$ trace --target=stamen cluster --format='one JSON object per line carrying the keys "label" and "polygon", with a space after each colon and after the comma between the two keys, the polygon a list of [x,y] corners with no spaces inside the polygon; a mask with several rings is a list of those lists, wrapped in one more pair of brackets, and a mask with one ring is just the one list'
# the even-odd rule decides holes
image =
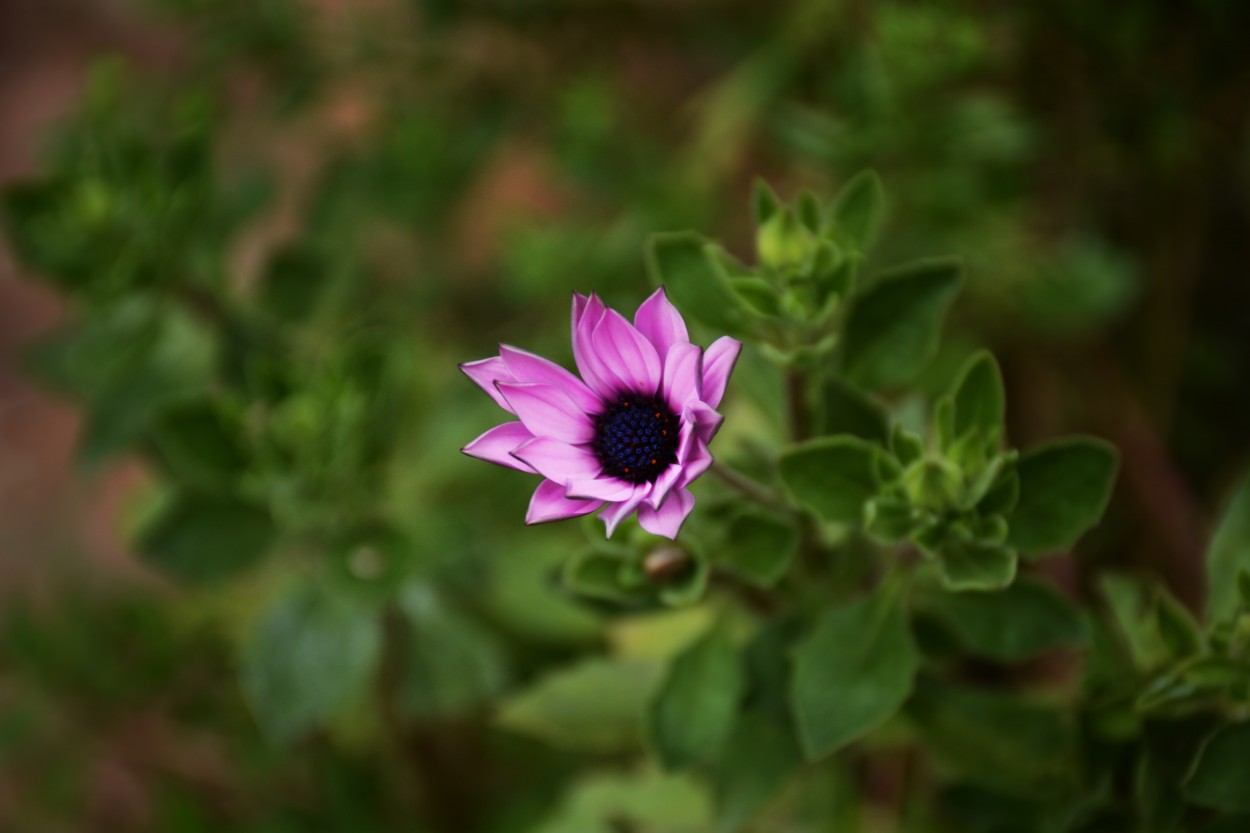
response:
{"label": "stamen cluster", "polygon": [[679,419],[660,397],[625,394],[595,418],[595,436],[592,446],[601,463],[606,474],[636,484],[654,482],[667,467],[676,462],[680,427]]}

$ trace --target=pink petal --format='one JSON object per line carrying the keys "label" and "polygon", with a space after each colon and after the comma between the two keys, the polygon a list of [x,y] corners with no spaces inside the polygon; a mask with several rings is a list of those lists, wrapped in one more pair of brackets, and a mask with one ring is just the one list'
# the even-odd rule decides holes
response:
{"label": "pink petal", "polygon": [[741,349],[741,343],[731,337],[725,336],[718,339],[707,348],[703,361],[702,399],[714,409],[721,403],[730,376],[737,362]]}
{"label": "pink petal", "polygon": [[588,298],[574,292],[572,315],[572,344],[574,357],[579,373],[588,386],[602,397],[611,398],[617,394],[613,376],[607,369],[593,343],[593,333],[605,313],[605,307],[595,294]]}
{"label": "pink petal", "polygon": [[662,369],[659,357],[653,345],[631,324],[616,311],[608,309],[594,331],[591,342],[607,371],[619,383],[618,390],[650,395],[657,391],[661,379]]}
{"label": "pink petal", "polygon": [[651,492],[646,501],[648,505],[655,507],[660,505],[671,490],[682,477],[683,468],[679,461],[667,467],[654,481]]}
{"label": "pink petal", "polygon": [[602,409],[603,405],[601,398],[591,391],[589,387],[568,370],[538,355],[507,345],[500,345],[500,355],[507,368],[518,382],[526,383],[547,384],[559,389],[575,402],[583,412],[591,413]]}
{"label": "pink petal", "polygon": [[564,484],[571,480],[591,479],[600,473],[602,467],[597,457],[586,447],[573,445],[548,437],[533,438],[516,448],[512,452],[515,457],[546,478],[560,484]]}
{"label": "pink petal", "polygon": [[681,478],[678,485],[683,487],[688,485],[701,476],[710,468],[714,460],[707,446],[701,441],[697,441],[689,457],[683,466]]}
{"label": "pink petal", "polygon": [[724,417],[704,402],[698,401],[685,404],[682,412],[682,420],[694,424],[696,436],[705,443],[710,443],[723,422]]}
{"label": "pink petal", "polygon": [[672,345],[689,342],[688,330],[681,315],[667,298],[665,290],[661,286],[637,310],[634,319],[634,323],[639,332],[650,341],[661,358],[665,357]]}
{"label": "pink petal", "polygon": [[694,496],[687,490],[683,488],[673,491],[658,510],[644,504],[638,510],[638,520],[641,526],[650,533],[672,539],[676,538],[684,522],[693,508],[695,501]]}
{"label": "pink petal", "polygon": [[636,488],[635,484],[609,477],[570,479],[567,483],[565,494],[571,498],[592,499],[607,501],[620,501],[628,499],[634,492]]}
{"label": "pink petal", "polygon": [[680,413],[685,403],[700,400],[702,395],[701,364],[702,351],[698,346],[688,343],[681,343],[673,346],[669,351],[664,362],[662,386],[662,392],[670,407]]}
{"label": "pink petal", "polygon": [[650,495],[647,500],[647,504],[654,508],[661,505],[671,489],[676,486],[685,485],[683,479],[687,461],[696,443],[695,434],[696,426],[690,422],[684,422],[681,427],[679,437],[679,442],[676,454],[677,461],[664,470],[655,481]]}
{"label": "pink petal", "polygon": [[573,301],[571,323],[573,332],[576,332],[577,326],[589,303],[589,297],[573,291]]}
{"label": "pink petal", "polygon": [[606,537],[610,538],[619,524],[637,508],[650,491],[650,484],[643,483],[633,487],[632,493],[626,498],[619,502],[611,503],[600,512],[599,517],[604,520],[606,528]]}
{"label": "pink petal", "polygon": [[526,524],[534,524],[564,519],[587,514],[601,507],[603,502],[593,500],[585,501],[566,498],[562,485],[545,479],[534,492],[525,519]]}
{"label": "pink petal", "polygon": [[508,422],[490,429],[461,449],[466,455],[522,471],[533,472],[535,469],[512,456],[512,452],[524,443],[533,439],[531,432],[520,422]]}
{"label": "pink petal", "polygon": [[495,382],[512,382],[516,381],[501,357],[496,356],[485,359],[459,365],[461,371],[490,395],[501,408],[510,413],[515,413],[495,386]]}
{"label": "pink petal", "polygon": [[574,444],[590,442],[594,436],[594,426],[589,417],[561,390],[550,385],[539,384],[497,383],[498,388],[522,422],[536,436],[546,436]]}

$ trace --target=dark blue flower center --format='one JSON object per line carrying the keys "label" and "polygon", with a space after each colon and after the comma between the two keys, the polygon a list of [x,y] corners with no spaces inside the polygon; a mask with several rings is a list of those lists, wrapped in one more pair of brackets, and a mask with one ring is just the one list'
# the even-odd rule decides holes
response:
{"label": "dark blue flower center", "polygon": [[636,484],[654,482],[665,468],[676,462],[680,427],[678,418],[661,398],[653,396],[625,394],[595,418],[596,434],[592,444],[606,474]]}

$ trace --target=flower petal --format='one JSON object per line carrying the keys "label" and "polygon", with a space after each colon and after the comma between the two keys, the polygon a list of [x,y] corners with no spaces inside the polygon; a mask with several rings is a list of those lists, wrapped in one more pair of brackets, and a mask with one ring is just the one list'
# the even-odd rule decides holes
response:
{"label": "flower petal", "polygon": [[511,407],[497,389],[495,382],[512,382],[517,381],[501,357],[495,356],[485,359],[458,365],[461,371],[490,395],[501,408],[510,413],[515,413]]}
{"label": "flower petal", "polygon": [[639,332],[650,341],[662,359],[666,356],[673,345],[690,342],[687,328],[681,315],[667,298],[665,289],[661,287],[639,306],[634,318],[634,323]]}
{"label": "flower petal", "polygon": [[461,449],[462,453],[472,457],[522,471],[535,472],[534,468],[511,455],[519,446],[533,439],[532,433],[520,422],[508,422],[497,426],[487,431]]}
{"label": "flower petal", "polygon": [[628,499],[637,488],[635,484],[609,477],[570,479],[567,483],[565,492],[567,496],[577,499],[594,499],[606,501],[620,501]]}
{"label": "flower petal", "polygon": [[601,470],[601,465],[597,457],[586,447],[573,445],[548,437],[536,437],[513,449],[513,456],[541,475],[560,484],[564,484],[571,480],[593,479]]}
{"label": "flower petal", "polygon": [[525,524],[535,524],[564,519],[587,514],[594,511],[603,505],[602,501],[569,499],[565,497],[563,485],[549,480],[543,480],[533,494],[525,520]]}
{"label": "flower petal", "polygon": [[727,336],[718,339],[707,348],[703,360],[702,399],[713,408],[717,408],[721,402],[730,376],[737,362],[742,346],[740,342]]}
{"label": "flower petal", "polygon": [[579,373],[588,386],[602,397],[607,398],[614,396],[616,392],[613,377],[608,371],[593,344],[593,332],[603,317],[606,309],[601,300],[594,293],[588,298],[574,292],[572,312],[572,345],[575,362]]}
{"label": "flower petal", "polygon": [[594,436],[594,427],[590,418],[561,390],[551,385],[514,383],[497,383],[497,387],[517,415],[529,430],[536,436],[546,436],[574,444],[590,442]]}
{"label": "flower petal", "polygon": [[695,425],[696,436],[705,443],[710,443],[718,431],[725,418],[721,414],[702,401],[686,403],[682,411],[682,419]]}
{"label": "flower petal", "polygon": [[693,508],[695,501],[694,496],[687,490],[683,488],[673,491],[657,510],[645,504],[638,509],[638,520],[641,526],[650,533],[672,539],[676,538],[684,522]]}
{"label": "flower petal", "polygon": [[662,369],[660,359],[653,345],[631,324],[615,310],[607,309],[594,331],[592,338],[593,347],[609,373],[618,383],[618,390],[650,395],[657,391],[661,379]]}
{"label": "flower petal", "polygon": [[661,504],[670,491],[681,479],[683,472],[683,468],[680,463],[674,463],[666,468],[655,480],[651,492],[646,501],[648,505],[655,507]]}
{"label": "flower petal", "polygon": [[707,446],[702,440],[698,440],[694,444],[689,456],[683,466],[681,476],[678,481],[678,486],[685,487],[691,483],[707,471],[711,466],[714,459]]}
{"label": "flower petal", "polygon": [[692,423],[686,422],[681,427],[679,437],[679,443],[676,454],[677,462],[671,465],[662,472],[654,482],[652,490],[646,501],[651,507],[656,508],[661,504],[667,496],[669,491],[680,482],[694,441],[695,427]]}
{"label": "flower petal", "polygon": [[701,366],[702,350],[696,345],[688,343],[675,344],[668,352],[664,362],[661,390],[667,402],[673,410],[680,413],[686,403],[701,399],[702,391]]}
{"label": "flower petal", "polygon": [[573,299],[571,323],[572,331],[576,332],[577,327],[580,320],[588,306],[590,298],[577,292],[573,292]]}
{"label": "flower petal", "polygon": [[500,355],[508,370],[518,382],[525,383],[547,384],[559,389],[575,402],[583,412],[591,413],[602,409],[603,401],[587,385],[568,370],[542,357],[524,350],[507,345],[500,345]]}
{"label": "flower petal", "polygon": [[650,491],[650,484],[644,483],[633,486],[632,493],[626,498],[618,502],[611,503],[600,512],[599,517],[605,522],[606,530],[606,537],[610,538],[621,521],[622,521],[637,509]]}

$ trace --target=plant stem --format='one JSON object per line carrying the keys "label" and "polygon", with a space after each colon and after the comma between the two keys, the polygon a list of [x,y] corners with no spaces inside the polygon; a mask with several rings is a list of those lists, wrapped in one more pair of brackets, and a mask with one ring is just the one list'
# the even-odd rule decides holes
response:
{"label": "plant stem", "polygon": [[763,507],[789,515],[794,511],[786,502],[766,487],[725,464],[716,461],[711,468],[712,474],[716,476],[723,482],[753,502]]}

